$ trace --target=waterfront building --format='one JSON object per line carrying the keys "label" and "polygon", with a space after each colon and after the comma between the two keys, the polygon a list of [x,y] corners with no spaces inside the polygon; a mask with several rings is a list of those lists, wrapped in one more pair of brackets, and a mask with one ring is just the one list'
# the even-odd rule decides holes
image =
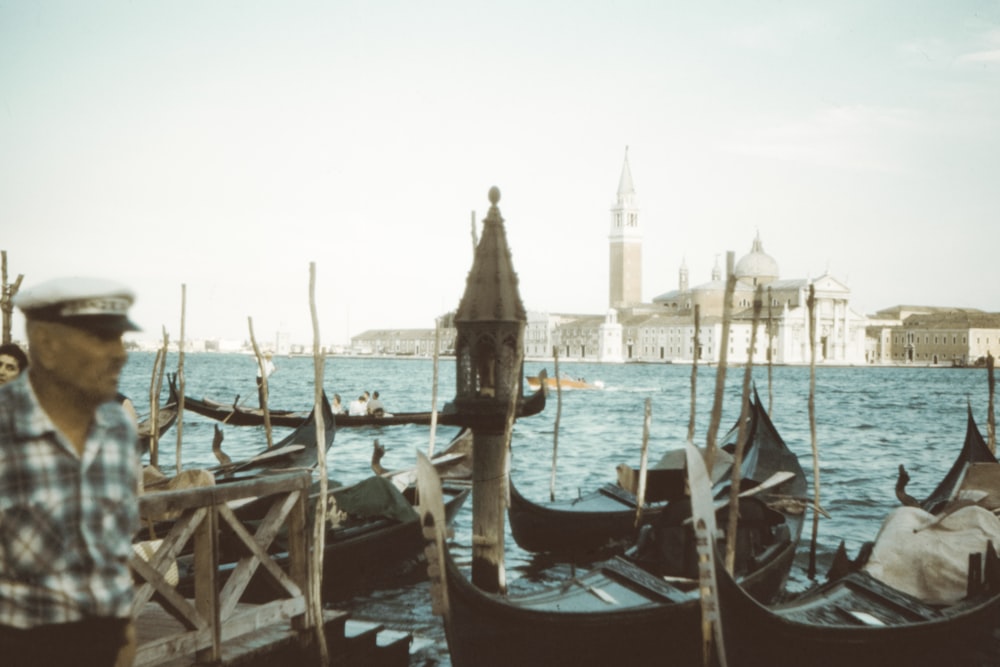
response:
{"label": "waterfront building", "polygon": [[[354,355],[375,355],[433,357],[436,334],[435,328],[423,329],[386,329],[368,330],[351,338],[351,346],[348,353]],[[442,325],[440,332],[439,354],[445,356],[454,354],[456,330],[449,321]]]}
{"label": "waterfront building", "polygon": [[1000,351],[1000,313],[987,313],[977,309],[898,306],[878,313],[879,323],[869,327],[869,338],[873,343],[871,359],[874,363],[963,366],[984,364],[988,353],[995,357]]}

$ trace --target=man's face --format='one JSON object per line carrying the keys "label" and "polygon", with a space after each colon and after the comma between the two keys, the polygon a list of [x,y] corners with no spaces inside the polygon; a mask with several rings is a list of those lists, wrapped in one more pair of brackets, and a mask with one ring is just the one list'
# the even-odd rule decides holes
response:
{"label": "man's face", "polygon": [[117,393],[119,377],[127,359],[121,332],[96,332],[59,323],[46,323],[47,335],[44,365],[57,382],[95,405],[114,399]]}

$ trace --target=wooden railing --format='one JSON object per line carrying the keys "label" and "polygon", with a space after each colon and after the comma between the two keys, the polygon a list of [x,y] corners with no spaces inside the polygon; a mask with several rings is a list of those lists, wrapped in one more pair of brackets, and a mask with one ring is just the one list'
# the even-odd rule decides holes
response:
{"label": "wooden railing", "polygon": [[[308,540],[311,533],[306,526],[306,491],[311,481],[309,472],[298,472],[192,489],[151,493],[140,496],[140,514],[145,517],[176,516],[155,552],[148,560],[134,553],[130,561],[137,583],[132,616],[138,618],[149,603],[154,600],[179,623],[181,630],[140,643],[135,662],[136,667],[158,664],[168,658],[194,653],[196,663],[211,663],[220,661],[222,642],[279,622],[290,622],[292,628],[303,633],[316,627],[309,596]],[[219,521],[226,523],[249,553],[238,560],[221,589],[219,585]],[[235,515],[228,503],[254,497],[271,497],[271,504],[253,535]],[[178,556],[193,551],[186,546],[193,541],[194,597],[188,600],[166,578]],[[277,586],[276,599],[259,605],[238,605],[253,575],[259,570]],[[286,524],[289,536],[287,548],[291,562],[287,573],[268,556],[268,547]]]}

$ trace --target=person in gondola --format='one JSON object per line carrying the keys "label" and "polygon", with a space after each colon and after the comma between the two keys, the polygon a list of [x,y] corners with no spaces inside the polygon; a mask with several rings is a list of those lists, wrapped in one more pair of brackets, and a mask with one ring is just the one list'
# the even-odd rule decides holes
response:
{"label": "person in gondola", "polygon": [[15,343],[7,343],[0,346],[0,386],[12,380],[22,373],[28,365],[28,360],[27,356],[21,348]]}
{"label": "person in gondola", "polygon": [[384,416],[385,412],[384,405],[380,398],[380,395],[378,391],[374,391],[371,400],[367,402],[367,410],[368,414],[378,417]]}
{"label": "person in gondola", "polygon": [[264,380],[272,375],[276,368],[272,360],[273,356],[271,352],[265,352],[262,364],[258,364],[256,381],[258,390],[259,405],[262,409],[265,403],[264,396]]}
{"label": "person in gondola", "polygon": [[343,414],[345,411],[340,394],[335,393],[331,405],[331,409],[334,415]]}
{"label": "person in gondola", "polygon": [[356,399],[349,404],[348,413],[351,416],[363,416],[367,415],[367,397],[363,394]]}
{"label": "person in gondola", "polygon": [[128,357],[122,340],[123,332],[139,329],[127,316],[135,294],[116,282],[75,277],[53,280],[19,292],[13,302],[25,315],[30,364],[26,372],[0,387],[0,662],[6,667],[82,664],[108,667],[133,664],[137,640],[131,615],[134,587],[128,563],[134,533],[139,529],[138,502],[140,459],[136,427],[116,399],[119,377]]}

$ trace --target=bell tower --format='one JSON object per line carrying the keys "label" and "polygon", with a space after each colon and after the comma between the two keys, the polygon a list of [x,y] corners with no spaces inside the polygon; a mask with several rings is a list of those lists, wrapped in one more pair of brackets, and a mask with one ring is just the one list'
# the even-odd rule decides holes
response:
{"label": "bell tower", "polygon": [[621,308],[642,303],[642,235],[639,223],[639,211],[628,160],[628,148],[627,146],[618,188],[616,202],[611,211],[611,228],[609,236],[609,308]]}

